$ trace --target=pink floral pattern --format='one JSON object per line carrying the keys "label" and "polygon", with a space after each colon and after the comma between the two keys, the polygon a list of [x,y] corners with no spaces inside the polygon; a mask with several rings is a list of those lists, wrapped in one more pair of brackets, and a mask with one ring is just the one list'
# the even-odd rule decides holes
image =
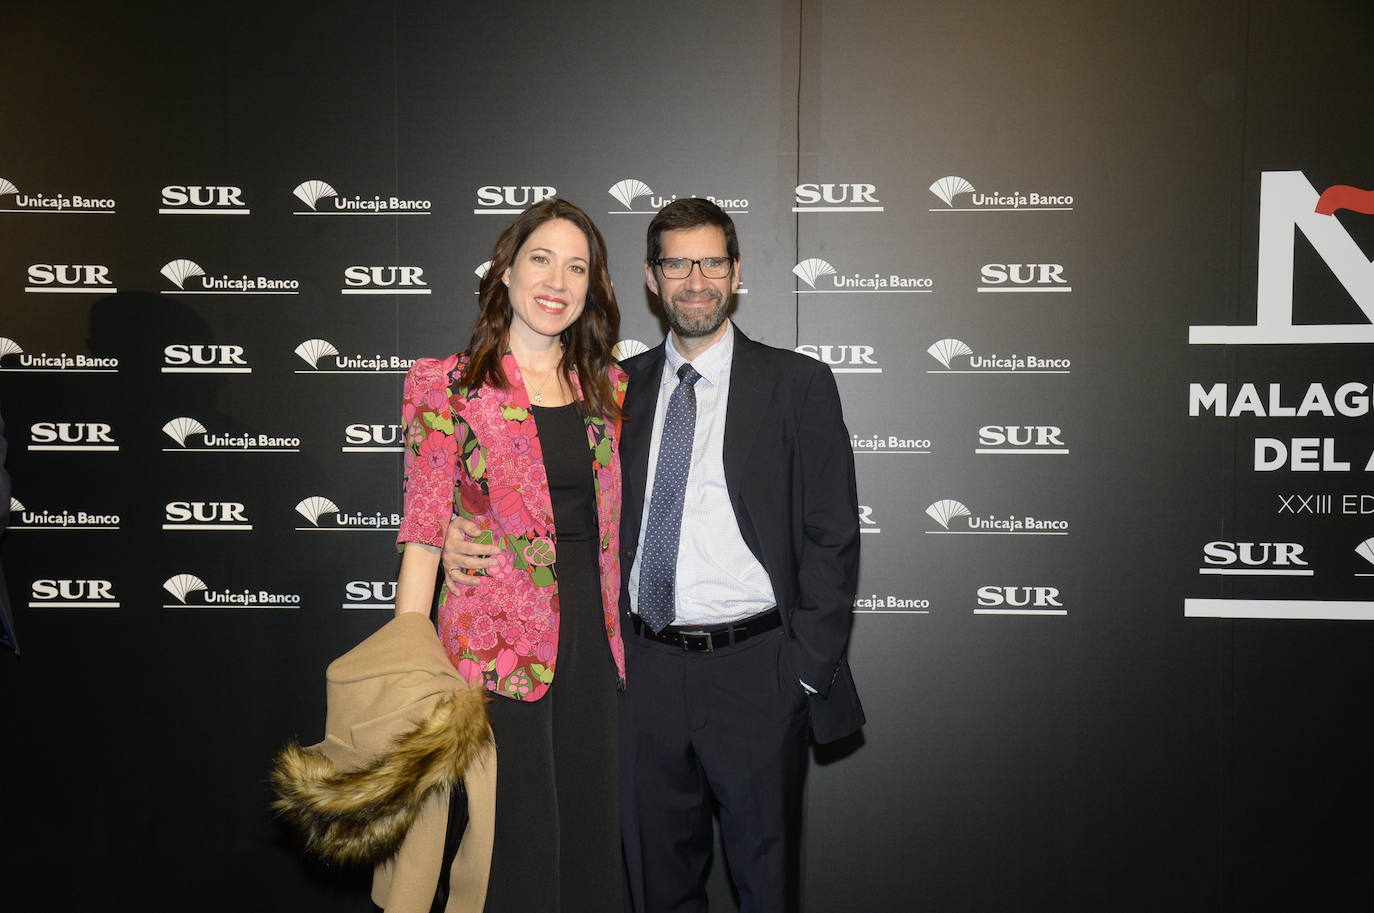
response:
{"label": "pink floral pattern", "polygon": [[[460,675],[498,695],[519,700],[539,700],[555,678],[559,616],[556,533],[540,443],[521,375],[513,357],[507,352],[502,361],[511,389],[461,387],[457,384],[467,360],[461,355],[417,361],[406,377],[402,410],[405,433],[404,515],[397,541],[441,546],[452,514],[472,519],[484,530],[483,541],[501,544],[497,566],[480,573],[487,578],[479,587],[445,587],[439,613],[439,635]],[[599,418],[587,418],[587,426],[600,532],[599,567],[605,628],[622,689],[626,672],[618,612],[620,579],[618,539],[621,501],[620,460],[615,429]],[[610,377],[622,402],[627,377],[613,366]]]}

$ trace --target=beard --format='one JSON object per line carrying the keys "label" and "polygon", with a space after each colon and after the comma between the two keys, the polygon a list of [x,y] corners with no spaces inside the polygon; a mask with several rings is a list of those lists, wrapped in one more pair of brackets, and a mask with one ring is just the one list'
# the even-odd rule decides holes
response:
{"label": "beard", "polygon": [[[678,337],[686,339],[709,336],[716,332],[727,318],[729,298],[716,290],[711,289],[706,291],[689,294],[680,291],[665,303],[665,313],[670,327]],[[708,297],[714,302],[714,306],[706,310],[693,309],[689,314],[680,307],[680,301],[698,301]]]}

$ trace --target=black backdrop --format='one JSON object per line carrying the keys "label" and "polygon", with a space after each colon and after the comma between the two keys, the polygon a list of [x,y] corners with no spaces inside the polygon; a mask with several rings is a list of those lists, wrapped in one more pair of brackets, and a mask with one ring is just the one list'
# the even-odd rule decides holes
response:
{"label": "black backdrop", "polygon": [[322,667],[388,617],[400,470],[394,431],[404,366],[461,347],[471,322],[477,270],[511,210],[554,190],[591,212],[608,238],[627,339],[652,344],[661,332],[638,266],[648,213],[673,196],[711,195],[736,214],[745,254],[738,324],[764,341],[813,353],[836,368],[857,455],[866,547],[851,655],[871,719],[862,739],[818,755],[808,786],[808,910],[1369,909],[1368,760],[1374,509],[1368,400],[1374,216],[1350,210],[1314,217],[1314,197],[1335,184],[1374,189],[1370,6],[1359,2],[937,2],[261,3],[23,5],[6,12],[0,71],[0,391],[16,497],[2,555],[24,654],[1,663],[6,909],[89,909],[126,897],[149,909],[366,909],[366,875],[315,867],[265,812],[267,759],[288,736],[314,741],[323,727]]}

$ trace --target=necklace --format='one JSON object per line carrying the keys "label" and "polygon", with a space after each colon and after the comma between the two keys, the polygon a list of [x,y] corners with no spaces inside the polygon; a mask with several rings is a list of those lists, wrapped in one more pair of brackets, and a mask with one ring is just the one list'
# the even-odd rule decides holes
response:
{"label": "necklace", "polygon": [[543,379],[535,389],[531,397],[532,402],[536,404],[542,404],[542,388],[552,376],[558,366],[556,365],[546,373]]}

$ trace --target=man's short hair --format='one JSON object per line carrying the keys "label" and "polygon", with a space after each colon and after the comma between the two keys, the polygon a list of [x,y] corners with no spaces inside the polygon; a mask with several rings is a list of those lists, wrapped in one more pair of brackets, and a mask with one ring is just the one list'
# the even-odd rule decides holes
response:
{"label": "man's short hair", "polygon": [[719,206],[709,200],[700,198],[686,198],[673,201],[662,208],[651,220],[647,233],[647,260],[651,262],[661,256],[661,235],[666,231],[690,229],[708,225],[719,227],[724,233],[726,244],[726,254],[732,260],[739,260],[739,246],[733,221]]}

